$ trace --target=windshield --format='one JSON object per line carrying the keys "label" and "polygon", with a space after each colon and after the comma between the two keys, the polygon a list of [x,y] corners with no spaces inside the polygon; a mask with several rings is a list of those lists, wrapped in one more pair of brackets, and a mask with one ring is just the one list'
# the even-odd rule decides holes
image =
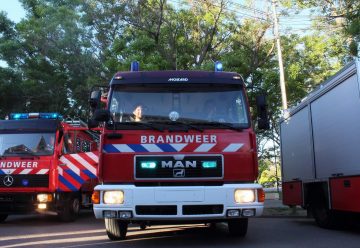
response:
{"label": "windshield", "polygon": [[53,154],[54,149],[55,133],[25,133],[17,134],[11,133],[9,134],[0,134],[0,156],[12,156],[33,155],[40,156],[49,155]]}
{"label": "windshield", "polygon": [[249,121],[246,102],[242,87],[238,85],[187,85],[186,89],[183,84],[181,88],[173,86],[167,88],[162,85],[136,86],[124,86],[118,85],[113,90],[109,107],[112,117],[116,123],[136,122],[151,123],[174,123],[179,122],[187,124],[195,125],[218,124],[219,126],[229,124],[235,127],[249,127]]}

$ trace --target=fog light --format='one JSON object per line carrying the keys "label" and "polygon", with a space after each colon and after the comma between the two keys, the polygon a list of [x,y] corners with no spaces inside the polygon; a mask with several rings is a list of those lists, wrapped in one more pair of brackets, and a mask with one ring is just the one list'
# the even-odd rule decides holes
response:
{"label": "fog light", "polygon": [[38,205],[38,209],[46,209],[47,208],[47,204],[45,203],[41,203],[39,204]]}
{"label": "fog light", "polygon": [[119,211],[119,218],[122,219],[128,219],[132,218],[132,212],[130,211]]}
{"label": "fog light", "polygon": [[227,213],[227,217],[240,217],[240,210],[234,209],[230,210],[228,210]]}
{"label": "fog light", "polygon": [[52,201],[52,195],[50,194],[37,194],[37,201],[41,203],[50,202]]}
{"label": "fog light", "polygon": [[117,216],[117,212],[115,211],[110,211],[106,210],[108,211],[103,211],[103,214],[104,218],[116,218]]}
{"label": "fog light", "polygon": [[255,209],[244,209],[242,212],[242,216],[246,217],[250,217],[255,216]]}

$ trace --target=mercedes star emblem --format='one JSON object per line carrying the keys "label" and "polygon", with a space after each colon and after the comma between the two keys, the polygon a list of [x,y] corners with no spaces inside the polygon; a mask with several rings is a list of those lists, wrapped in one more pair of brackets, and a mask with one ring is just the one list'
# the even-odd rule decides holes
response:
{"label": "mercedes star emblem", "polygon": [[10,175],[6,175],[3,179],[3,181],[4,185],[8,187],[12,185],[14,181],[14,178]]}

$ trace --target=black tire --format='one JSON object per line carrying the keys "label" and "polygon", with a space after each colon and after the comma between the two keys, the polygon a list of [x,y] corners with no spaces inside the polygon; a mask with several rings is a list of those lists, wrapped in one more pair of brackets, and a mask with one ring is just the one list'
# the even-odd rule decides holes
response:
{"label": "black tire", "polygon": [[63,207],[59,213],[58,214],[59,219],[64,222],[70,222],[75,221],[79,214],[80,208],[80,202],[78,198],[71,198],[70,200],[66,201]]}
{"label": "black tire", "polygon": [[141,223],[139,226],[141,230],[145,230],[147,227],[145,223]]}
{"label": "black tire", "polygon": [[230,220],[228,222],[228,230],[231,236],[238,237],[242,237],[246,236],[248,227],[248,218],[240,218],[242,219],[238,219]]}
{"label": "black tire", "polygon": [[339,228],[339,222],[337,214],[335,213],[326,206],[325,202],[319,201],[318,201],[311,206],[312,215],[314,218],[318,226],[328,229],[335,229]]}
{"label": "black tire", "polygon": [[216,223],[214,222],[210,223],[205,223],[205,224],[209,229],[214,230],[217,228]]}
{"label": "black tire", "polygon": [[114,219],[111,219],[105,218],[105,226],[107,235],[109,239],[114,241],[119,240],[124,240],[126,237],[128,226],[128,222],[123,221]]}
{"label": "black tire", "polygon": [[6,214],[0,214],[0,223],[4,222],[7,218],[9,216]]}

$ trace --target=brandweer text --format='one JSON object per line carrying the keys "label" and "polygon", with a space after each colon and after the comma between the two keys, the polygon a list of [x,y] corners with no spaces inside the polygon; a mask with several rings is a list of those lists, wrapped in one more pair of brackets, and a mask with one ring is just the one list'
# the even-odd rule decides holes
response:
{"label": "brandweer text", "polygon": [[141,136],[141,144],[152,143],[201,143],[217,143],[217,139],[216,135],[162,135],[156,136],[151,135],[147,136]]}

